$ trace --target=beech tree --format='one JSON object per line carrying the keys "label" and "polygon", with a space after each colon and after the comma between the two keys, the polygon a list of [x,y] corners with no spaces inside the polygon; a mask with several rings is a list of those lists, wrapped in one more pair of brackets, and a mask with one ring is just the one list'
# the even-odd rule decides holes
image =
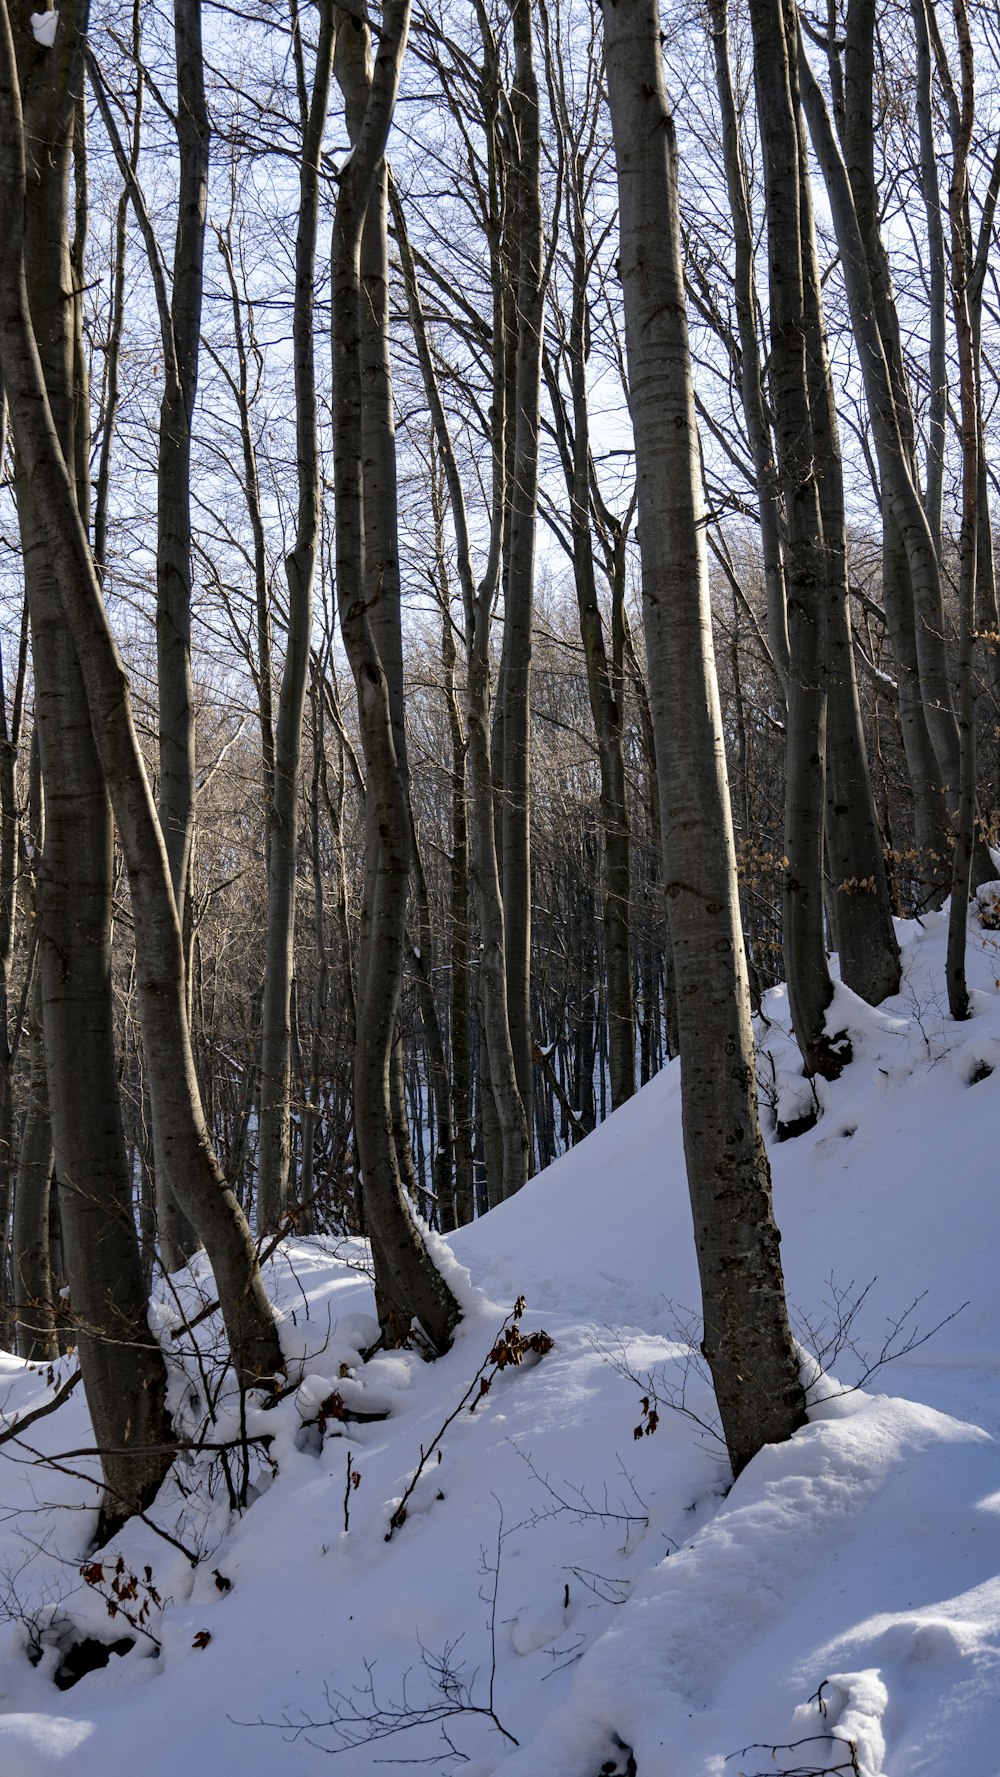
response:
{"label": "beech tree", "polygon": [[759,1128],[745,959],[739,923],[734,852],[712,645],[698,452],[685,314],[674,128],[665,89],[655,0],[603,0],[604,36],[620,205],[619,219],[631,414],[635,437],[644,624],[659,778],[665,874],[678,992],[684,1146],[702,1287],[705,1354],[711,1369],[730,1460],[737,1475],[764,1443],[782,1440],[805,1421],[804,1395],[788,1323],[767,1162]]}
{"label": "beech tree", "polygon": [[[405,1341],[415,1320],[432,1351],[446,1350],[459,1315],[457,1302],[426,1251],[404,1191],[393,1115],[392,1052],[403,972],[406,906],[411,862],[411,824],[405,762],[392,679],[400,661],[398,551],[395,541],[394,479],[378,472],[388,465],[376,458],[369,473],[364,443],[366,413],[380,391],[361,379],[366,327],[361,309],[366,234],[380,262],[373,281],[370,255],[365,291],[379,297],[386,254],[386,148],[409,26],[409,0],[387,0],[377,49],[369,66],[369,29],[351,14],[342,17],[335,69],[349,109],[353,148],[340,179],[333,236],[334,455],[337,585],[342,632],[355,680],[367,777],[366,804],[371,807],[366,864],[367,955],[358,1003],[354,1074],[354,1115],[362,1171],[366,1223],[372,1240],[377,1304],[383,1329],[391,1342]],[[380,412],[383,442],[391,438],[389,413]],[[379,609],[374,613],[369,589],[374,583]]]}
{"label": "beech tree", "polygon": [[[20,31],[24,76],[20,75],[6,4],[0,34],[0,216],[9,248],[0,277],[0,354],[18,466],[31,495],[24,505],[24,555],[40,562],[60,610],[49,608],[53,638],[64,652],[47,675],[54,696],[66,709],[65,686],[79,673],[78,713],[67,764],[81,770],[93,735],[97,770],[88,762],[96,807],[108,790],[126,859],[139,957],[139,994],[157,1161],[167,1167],[180,1204],[205,1241],[215,1273],[237,1372],[247,1385],[273,1377],[282,1360],[248,1225],[215,1157],[203,1115],[191,1048],[182,936],[165,847],[135,729],[127,679],[110,627],[77,497],[77,428],[59,428],[44,378],[38,335],[27,297],[31,210],[20,81],[50,62],[61,77],[51,129],[52,152],[49,196],[56,198],[53,232],[47,243],[58,267],[66,264],[65,223],[73,108],[80,100],[85,17],[71,4],[59,16],[55,55],[26,28]],[[54,1128],[59,1115],[70,1119],[80,1073],[79,1023],[70,1021],[65,1031],[66,1073],[55,1090],[48,1029],[45,1042]],[[104,1105],[116,1103],[113,1070],[107,1088],[80,1100],[80,1124],[93,1130]],[[62,889],[68,917],[76,917],[72,875]],[[143,1355],[149,1343],[141,1337],[119,1349]],[[101,934],[89,952],[100,962],[107,945]],[[72,316],[72,303],[60,298],[59,315]],[[132,1313],[144,1316],[144,1290]],[[110,846],[110,828],[105,822],[104,854]],[[52,833],[51,788],[47,835]],[[106,1440],[117,1449],[124,1439]]]}
{"label": "beech tree", "polygon": [[319,215],[319,171],[336,35],[333,0],[326,0],[320,11],[320,29],[311,89],[309,93],[298,10],[293,7],[292,28],[302,135],[293,314],[297,507],[294,543],[286,558],[288,613],[285,654],[274,735],[273,777],[268,815],[268,921],[262,1013],[260,1128],[257,1207],[260,1228],[275,1227],[287,1202],[290,1147],[291,1013],[301,734],[309,674],[313,602],[312,596],[320,526],[320,481],[314,357],[316,249]]}

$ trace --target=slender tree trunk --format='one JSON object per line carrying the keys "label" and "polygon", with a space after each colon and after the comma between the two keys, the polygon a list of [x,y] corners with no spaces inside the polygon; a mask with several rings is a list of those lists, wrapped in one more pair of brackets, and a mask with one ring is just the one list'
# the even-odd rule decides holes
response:
{"label": "slender tree trunk", "polygon": [[326,1029],[330,973],[321,835],[320,805],[325,755],[324,702],[322,692],[322,678],[325,667],[325,654],[315,663],[310,692],[312,724],[312,775],[309,814],[310,824],[310,856],[313,896],[313,938],[315,954],[315,975],[312,997],[309,1060],[303,1083],[304,1088],[301,1114],[302,1170],[299,1195],[301,1208],[299,1225],[303,1232],[312,1232],[316,1229],[315,1141],[319,1110],[319,1079],[322,1051]]}
{"label": "slender tree trunk", "polygon": [[731,1462],[737,1474],[765,1443],[786,1438],[805,1421],[804,1398],[787,1318],[768,1169],[758,1123],[746,966],[739,923],[734,850],[713,654],[699,463],[685,316],[674,130],[665,95],[658,12],[653,0],[606,0],[603,7],[608,84],[620,199],[621,256],[631,408],[637,461],[644,617],[659,778],[664,854],[679,1005],[684,1142],[703,1295],[705,1353],[711,1368]]}
{"label": "slender tree trunk", "polygon": [[[104,366],[104,381],[100,452],[96,479],[92,534],[95,563],[102,579],[106,571],[108,514],[111,485],[111,459],[116,434],[120,395],[120,369],[125,320],[127,233],[129,190],[127,183],[119,198],[115,215],[111,309]],[[141,65],[141,0],[133,0],[132,15],[131,51],[136,74],[136,93],[128,158],[133,180],[137,175],[142,135],[144,80]]]}
{"label": "slender tree trunk", "polygon": [[900,989],[900,960],[893,925],[882,848],[863,735],[854,666],[847,567],[847,544],[841,453],[824,318],[804,139],[799,121],[804,296],[813,448],[825,557],[825,625],[828,696],[827,721],[828,756],[825,838],[831,865],[834,923],[842,981],[870,1003],[878,1004]]}
{"label": "slender tree trunk", "polygon": [[432,1158],[433,1191],[437,1202],[440,1228],[451,1232],[457,1225],[454,1180],[454,1137],[450,1079],[446,1049],[433,988],[434,966],[434,943],[429,896],[417,839],[413,834],[413,894],[417,919],[417,944],[410,947],[410,965],[416,990],[427,1053],[428,1082],[435,1112],[436,1130]]}
{"label": "slender tree trunk", "polygon": [[[471,1048],[471,993],[468,823],[465,780],[466,742],[455,681],[456,652],[449,601],[443,600],[442,623],[442,648],[451,750],[451,781],[452,847],[450,869],[450,970],[449,1053],[453,1111],[454,1176],[456,1224],[460,1226],[474,1219]],[[434,518],[438,528],[439,558],[443,560],[443,540],[437,511]]]}
{"label": "slender tree trunk", "polygon": [[631,840],[627,805],[624,748],[624,687],[619,637],[616,633],[617,590],[612,581],[613,615],[610,651],[598,600],[591,498],[592,465],[587,370],[591,319],[588,286],[590,264],[585,207],[585,183],[589,172],[582,138],[591,128],[589,116],[574,122],[558,51],[549,44],[547,74],[556,107],[565,170],[565,202],[571,259],[572,285],[568,335],[563,344],[571,384],[568,408],[560,386],[558,367],[547,350],[543,362],[569,501],[572,556],[589,699],[598,747],[603,848],[603,915],[612,1106],[616,1108],[635,1092],[635,1019],[632,988],[631,929]]}
{"label": "slender tree trunk", "polygon": [[[957,742],[953,749],[946,735],[954,724],[949,685],[936,686],[935,669],[924,664],[934,619],[914,618],[914,601],[920,584],[925,615],[940,598],[939,568],[931,534],[913,479],[895,402],[889,364],[875,317],[875,296],[863,237],[845,164],[820,91],[800,42],[798,55],[804,107],[814,147],[824,177],[840,250],[851,317],[874,435],[883,491],[884,529],[884,595],[898,671],[901,722],[914,795],[917,843],[926,853],[932,895],[936,893],[943,858],[951,853],[951,819],[957,807]],[[932,725],[929,705],[933,702],[937,711]]]}
{"label": "slender tree trunk", "polygon": [[[139,963],[139,998],[149,1079],[157,1165],[167,1165],[182,1208],[197,1225],[209,1251],[238,1374],[247,1383],[272,1376],[282,1362],[272,1313],[264,1292],[249,1230],[215,1160],[199,1099],[187,1014],[183,948],[167,859],[130,708],[127,680],[108,622],[71,475],[47,394],[27,299],[24,273],[25,135],[6,0],[0,25],[0,225],[7,248],[0,269],[0,353],[21,477],[31,496],[25,503],[24,559],[33,556],[58,599],[63,616],[46,607],[43,620],[52,626],[52,648],[72,645],[79,664],[90,723],[116,816],[128,870]],[[83,43],[75,5],[60,10],[59,56],[80,58]],[[50,1092],[60,1188],[74,1188],[61,1177],[57,1115],[65,1113]],[[81,1047],[78,1028],[65,1063],[76,1067]],[[75,722],[77,739],[88,726],[85,712]],[[54,690],[59,687],[62,666],[54,666]],[[36,647],[36,676],[42,676]]]}
{"label": "slender tree trunk", "polygon": [[[50,1361],[58,1355],[49,1241],[49,1208],[52,1192],[54,1162],[45,1055],[43,1021],[44,1015],[41,972],[35,969],[31,986],[26,1033],[29,1059],[28,1096],[21,1139],[14,1204],[11,1253],[13,1304],[19,1355],[29,1361]],[[30,794],[33,852],[39,856],[43,839],[40,766],[37,744],[33,744]],[[34,892],[30,891],[32,915],[36,915]]]}
{"label": "slender tree trunk", "polygon": [[899,342],[899,329],[878,222],[878,209],[871,158],[871,43],[866,21],[873,10],[870,0],[851,0],[853,54],[847,78],[848,122],[844,160],[800,41],[798,55],[804,102],[814,147],[823,172],[842,261],[854,335],[869,408],[887,518],[899,534],[913,599],[915,643],[923,707],[952,821],[958,811],[959,746],[946,653],[939,563],[931,530],[914,480],[912,415]]}
{"label": "slender tree trunk", "polygon": [[431,1261],[408,1206],[401,1176],[393,1122],[390,1071],[404,965],[405,919],[410,867],[410,816],[404,763],[396,751],[391,689],[369,613],[365,553],[368,511],[363,482],[364,393],[361,376],[363,343],[361,251],[368,206],[377,197],[409,23],[409,0],[387,0],[377,60],[370,69],[367,27],[349,14],[339,20],[336,73],[349,104],[361,110],[351,156],[341,173],[334,224],[333,264],[334,454],[337,588],[342,634],[355,679],[367,777],[367,797],[379,845],[374,870],[370,875],[369,961],[359,993],[354,1078],[355,1130],[363,1174],[365,1209],[376,1272],[376,1294],[384,1336],[393,1342],[406,1341],[416,1320],[433,1351],[446,1349],[459,1315],[458,1305]]}
{"label": "slender tree trunk", "polygon": [[[467,654],[465,728],[468,795],[469,872],[480,923],[479,1001],[482,1036],[488,1052],[488,1067],[480,1073],[480,1101],[490,1128],[483,1138],[490,1163],[490,1201],[510,1196],[524,1184],[528,1170],[528,1136],[523,1102],[518,1087],[508,1015],[505,926],[494,822],[494,783],[490,751],[490,628],[492,608],[499,577],[504,529],[505,484],[502,444],[504,430],[495,410],[490,548],[485,573],[476,586],[464,495],[429,346],[414,266],[400,206],[394,202],[394,217],[418,356],[450,502],[466,628]],[[499,291],[494,318],[494,409],[503,409],[504,383]],[[492,1140],[494,1112],[497,1141]]]}
{"label": "slender tree trunk", "polygon": [[929,375],[926,471],[924,501],[928,522],[939,558],[942,550],[942,519],[948,392],[946,346],[947,275],[943,219],[939,184],[931,57],[925,0],[909,0],[916,47],[915,92],[919,147],[919,175],[926,217],[928,260],[928,369]]}
{"label": "slender tree trunk", "polygon": [[[262,785],[266,809],[273,807],[275,771],[275,734],[274,730],[272,632],[268,562],[256,444],[252,420],[250,354],[259,352],[254,332],[253,312],[248,300],[245,304],[237,279],[230,233],[220,231],[218,237],[219,252],[225,266],[231,301],[236,368],[231,385],[238,412],[244,469],[243,488],[252,537],[256,642],[256,658],[250,663],[257,693],[261,745]],[[269,876],[272,821],[264,821],[264,864]]]}
{"label": "slender tree trunk", "polygon": [[[68,206],[75,123],[83,104],[81,51],[68,17],[65,41],[40,64],[22,26],[23,128],[17,67],[6,7],[0,19],[0,162],[0,208],[16,212],[6,237],[16,276],[5,279],[0,317],[0,356],[10,397],[26,589],[32,629],[36,716],[46,807],[46,828],[37,884],[39,983],[51,1132],[31,1128],[24,1162],[45,1179],[26,1173],[19,1242],[37,1281],[45,1265],[39,1249],[47,1238],[47,1183],[54,1144],[62,1194],[62,1219],[75,1334],[105,1482],[100,1537],[153,1497],[170,1461],[152,1447],[169,1441],[164,1365],[146,1319],[146,1295],[131,1209],[131,1185],[121,1121],[113,1027],[110,958],[112,843],[110,812],[72,636],[67,629],[51,557],[43,545],[45,491],[23,446],[21,379],[10,363],[18,342],[10,323],[10,283],[15,282],[17,316],[30,340],[34,372],[50,418],[53,448],[65,464],[66,496],[80,524],[77,499],[87,495],[79,473],[81,412],[88,413],[80,344],[80,289],[68,246]],[[39,1337],[51,1338],[51,1318],[44,1309]]]}
{"label": "slender tree trunk", "polygon": [[968,905],[975,838],[975,790],[976,768],[974,641],[976,614],[980,423],[979,370],[969,296],[972,259],[968,220],[968,169],[975,115],[974,53],[967,0],[955,0],[954,11],[961,74],[959,116],[954,134],[954,161],[949,193],[951,249],[951,288],[959,366],[962,464],[962,498],[959,549],[959,730],[961,746],[961,782],[952,879],[947,957],[949,1008],[954,1019],[965,1020],[971,1013],[965,961]]}
{"label": "slender tree trunk", "polygon": [[515,356],[513,382],[513,438],[510,502],[509,549],[504,587],[504,640],[502,682],[502,868],[507,1006],[516,1079],[531,1149],[532,1035],[530,980],[531,923],[530,780],[530,710],[535,541],[538,495],[541,362],[544,291],[540,169],[540,121],[538,92],[532,52],[531,0],[513,0],[514,81],[509,102],[516,160],[511,181],[517,263]]}
{"label": "slender tree trunk", "polygon": [[781,688],[788,684],[789,648],[783,565],[781,551],[781,511],[778,483],[761,373],[754,266],[754,240],[748,185],[729,49],[728,0],[710,0],[716,79],[721,111],[723,156],[734,235],[735,304],[740,346],[740,387],[744,419],[756,477],[761,547],[765,581],[768,645]]}
{"label": "slender tree trunk", "polygon": [[802,206],[804,176],[799,128],[794,16],[784,0],[751,0],[757,109],[763,143],[769,274],[772,396],[786,530],[785,562],[790,656],[786,728],[785,864],[782,893],[784,954],[793,1027],[807,1074],[836,1078],[846,1056],[826,1030],[826,1015],[833,993],[825,946],[823,888],[827,675],[824,543],[809,394],[806,288],[807,225]]}
{"label": "slender tree trunk", "polygon": [[172,363],[165,365],[158,448],[157,626],[157,668],[159,699],[159,810],[178,913],[182,920],[193,837],[195,792],[195,717],[191,654],[191,523],[190,500],[191,444],[201,325],[205,224],[207,207],[210,133],[205,95],[201,0],[173,0],[177,90],[176,124],[179,155],[178,199],[170,320],[173,348]]}
{"label": "slender tree trunk", "polygon": [[[14,1168],[14,1072],[19,1032],[11,1029],[11,994],[17,918],[21,835],[21,824],[16,781],[16,766],[23,719],[27,665],[28,615],[26,604],[22,614],[18,662],[12,690],[10,716],[8,720],[7,689],[0,659],[0,1327],[4,1321],[11,1197]],[[0,378],[0,464],[4,461],[6,446],[6,405]],[[29,970],[35,954],[35,946],[29,942]]]}
{"label": "slender tree trunk", "polygon": [[269,848],[267,933],[263,998],[259,1162],[257,1208],[259,1230],[276,1227],[287,1202],[290,1153],[291,1057],[291,987],[293,974],[301,736],[310,658],[313,586],[320,523],[320,482],[317,438],[314,344],[314,287],[319,204],[319,172],[336,33],[333,0],[323,0],[312,92],[307,100],[297,5],[293,0],[293,38],[299,74],[302,135],[293,325],[298,505],[294,545],[286,559],[289,601],[284,663],[278,705],[272,802],[268,812]]}

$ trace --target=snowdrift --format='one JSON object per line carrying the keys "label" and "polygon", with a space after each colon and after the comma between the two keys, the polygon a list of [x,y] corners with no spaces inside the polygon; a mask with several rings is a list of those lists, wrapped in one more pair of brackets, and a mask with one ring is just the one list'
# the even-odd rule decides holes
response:
{"label": "snowdrift", "polygon": [[[90,1427],[80,1393],[0,1447],[0,1770],[4,1777],[266,1776],[434,1769],[510,1777],[723,1777],[723,1773],[856,1771],[857,1777],[995,1777],[1000,1770],[1000,1314],[995,1278],[1000,1212],[1000,943],[977,923],[969,936],[974,1018],[958,1027],[946,1016],[943,914],[903,924],[904,990],[876,1012],[839,987],[830,1028],[851,1030],[855,1061],[817,1100],[797,1068],[782,989],[768,996],[759,1037],[764,1124],[818,1112],[814,1129],[770,1148],[789,1299],[810,1383],[811,1421],[789,1444],[764,1450],[732,1487],[697,1351],[697,1284],[681,1153],[678,1068],[671,1066],[590,1138],[492,1214],[439,1247],[467,1308],[453,1352],[431,1367],[412,1352],[363,1357],[375,1330],[361,1244],[294,1240],[271,1263],[268,1282],[280,1307],[290,1389],[275,1410],[240,1413],[215,1364],[218,1329],[209,1317],[191,1337],[183,1327],[215,1293],[204,1261],[157,1300],[154,1323],[175,1364],[172,1406],[189,1439],[231,1448],[189,1451],[148,1516],[95,1555]],[[2,1422],[42,1405],[74,1366],[67,1358],[53,1375],[0,1355]],[[548,1334],[518,1365],[489,1359],[521,1296],[520,1334]],[[86,1642],[107,1662],[72,1682]]]}

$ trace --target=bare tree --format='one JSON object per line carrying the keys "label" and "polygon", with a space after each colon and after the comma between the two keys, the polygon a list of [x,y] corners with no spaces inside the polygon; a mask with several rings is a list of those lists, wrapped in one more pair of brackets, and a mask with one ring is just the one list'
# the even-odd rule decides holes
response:
{"label": "bare tree", "polygon": [[[352,152],[340,178],[334,224],[332,268],[337,591],[342,633],[355,680],[367,777],[366,792],[378,853],[366,863],[369,962],[359,987],[354,1073],[355,1130],[362,1168],[366,1222],[372,1242],[378,1310],[384,1334],[392,1342],[406,1341],[416,1320],[431,1350],[446,1350],[459,1315],[458,1304],[432,1262],[409,1207],[402,1180],[393,1121],[390,1069],[405,957],[405,920],[411,861],[411,824],[404,758],[397,753],[389,664],[384,661],[369,607],[366,552],[374,496],[392,497],[383,483],[365,493],[363,444],[366,392],[362,384],[362,241],[371,207],[384,219],[385,155],[409,24],[409,0],[386,0],[377,54],[369,65],[369,28],[349,13],[340,16],[335,71],[354,119]],[[398,576],[381,581],[380,629],[399,636]],[[395,509],[380,514],[382,536],[395,526]],[[385,222],[379,223],[386,260]]]}
{"label": "bare tree", "polygon": [[732,1466],[737,1474],[765,1442],[786,1438],[805,1421],[804,1397],[788,1323],[767,1163],[758,1123],[745,957],[739,925],[734,852],[712,644],[699,465],[681,267],[675,135],[665,91],[657,9],[651,0],[605,0],[603,8],[608,84],[620,199],[621,258],[631,410],[635,437],[644,621],[659,778],[665,875],[677,978],[685,1154],[702,1286],[705,1354],[710,1364]]}
{"label": "bare tree", "polygon": [[262,1017],[260,1132],[257,1208],[260,1229],[276,1226],[287,1199],[290,1150],[291,1020],[301,736],[310,660],[313,586],[320,526],[320,485],[314,355],[316,241],[319,215],[319,173],[336,34],[333,0],[323,0],[311,94],[308,90],[297,0],[292,0],[292,37],[302,134],[295,264],[293,330],[296,430],[297,515],[294,544],[286,559],[289,600],[284,662],[275,730],[273,791],[268,816],[268,918]]}
{"label": "bare tree", "polygon": [[[8,247],[0,277],[0,353],[19,468],[31,496],[24,506],[24,558],[37,560],[53,601],[45,609],[53,640],[64,652],[43,668],[36,644],[36,677],[51,683],[54,698],[78,669],[86,702],[75,724],[67,763],[82,770],[91,732],[126,856],[139,961],[139,995],[157,1163],[166,1166],[178,1200],[203,1238],[212,1262],[237,1372],[247,1385],[272,1377],[281,1364],[280,1347],[248,1226],[215,1158],[201,1105],[191,1046],[182,937],[164,844],[132,716],[128,682],[109,624],[77,496],[76,453],[58,424],[48,395],[26,288],[26,195],[25,128],[8,9],[4,7],[0,45],[0,217]],[[64,94],[79,96],[84,20],[75,4],[60,11],[54,66],[65,84],[55,140],[63,139],[74,114]],[[37,70],[45,48],[21,34],[26,74]],[[58,1116],[72,1117],[70,1099],[50,1091],[58,1167]],[[75,1071],[82,1049],[78,1026],[67,1034],[66,1067]],[[72,873],[65,886],[66,917],[77,917]],[[103,1089],[84,1100],[94,1112],[108,1099]],[[48,245],[65,257],[65,226]],[[59,172],[65,188],[69,163],[64,151]],[[72,314],[72,306],[60,298],[59,312]],[[90,794],[105,793],[99,781]]]}

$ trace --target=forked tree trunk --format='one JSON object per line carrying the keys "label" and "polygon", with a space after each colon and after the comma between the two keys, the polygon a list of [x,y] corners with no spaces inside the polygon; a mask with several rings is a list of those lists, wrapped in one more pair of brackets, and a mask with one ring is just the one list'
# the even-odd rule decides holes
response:
{"label": "forked tree trunk", "polygon": [[[915,479],[912,412],[898,342],[898,326],[882,244],[877,231],[870,144],[865,141],[864,119],[870,108],[870,48],[866,39],[867,0],[855,11],[853,103],[861,109],[861,120],[848,135],[855,155],[848,168],[834,133],[824,100],[799,37],[798,60],[806,118],[830,202],[881,479],[887,564],[886,608],[893,630],[893,646],[900,663],[900,712],[918,807],[918,823],[927,829],[930,871],[945,876],[961,799],[960,744],[945,645],[940,562]],[[972,880],[985,880],[993,871],[984,844],[976,842]],[[936,784],[943,787],[949,825],[944,834],[936,835]],[[933,746],[933,762],[926,757],[919,730],[924,723]],[[919,711],[916,704],[915,677],[919,686]]]}
{"label": "forked tree trunk", "polygon": [[678,996],[684,1142],[702,1287],[705,1353],[711,1368],[730,1459],[737,1474],[764,1444],[789,1437],[805,1420],[804,1397],[786,1311],[768,1167],[759,1128],[746,965],[739,920],[734,850],[713,650],[700,475],[685,314],[674,131],[665,92],[656,0],[603,0],[604,36],[620,205],[621,256],[632,423],[635,435],[643,605],[661,804],[665,874]]}

